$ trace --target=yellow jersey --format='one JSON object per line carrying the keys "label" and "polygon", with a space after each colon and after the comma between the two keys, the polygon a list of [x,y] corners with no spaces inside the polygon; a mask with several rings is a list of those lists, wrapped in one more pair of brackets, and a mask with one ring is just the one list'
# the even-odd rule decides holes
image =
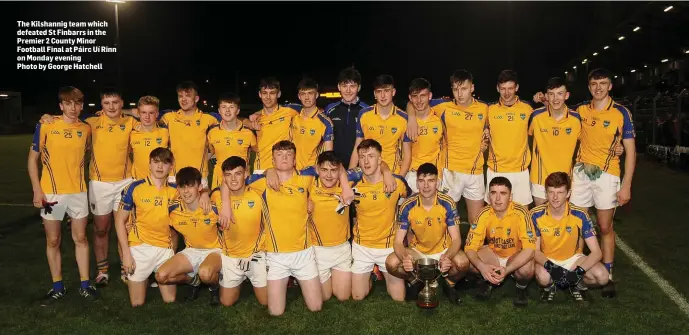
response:
{"label": "yellow jersey", "polygon": [[371,183],[367,181],[365,175],[359,182],[354,185],[355,193],[360,195],[355,195],[356,211],[356,216],[357,220],[353,232],[354,236],[352,241],[364,247],[380,249],[393,247],[393,241],[397,226],[396,221],[397,205],[400,199],[406,197],[412,193],[409,187],[402,177],[395,175],[397,184],[396,190],[392,193],[385,193],[382,179],[376,183]]}
{"label": "yellow jersey", "polygon": [[329,188],[323,186],[317,177],[309,190],[309,197],[314,205],[313,210],[309,218],[310,243],[315,246],[322,246],[327,247],[339,245],[348,241],[350,237],[350,212],[348,207],[338,213],[336,210],[340,202],[340,196],[342,189],[339,183],[333,187]]}
{"label": "yellow jersey", "polygon": [[363,109],[358,114],[356,136],[359,138],[376,140],[382,147],[382,159],[390,168],[393,173],[399,173],[401,168],[402,156],[402,143],[411,141],[406,135],[408,117],[406,113],[399,109],[395,105],[391,106],[391,114],[385,119],[379,114],[377,104]]}
{"label": "yellow jersey", "polygon": [[545,185],[545,180],[551,173],[558,172],[565,172],[571,175],[577,142],[581,133],[581,122],[579,114],[570,110],[565,106],[567,110],[561,120],[557,120],[553,118],[548,108],[544,107],[536,110],[530,117],[528,130],[529,135],[533,136],[533,159],[530,171],[530,180],[532,184]]}
{"label": "yellow jersey", "polygon": [[92,149],[90,157],[89,172],[89,176],[90,180],[94,180],[108,182],[120,181],[131,177],[130,147],[129,144],[130,134],[137,123],[136,119],[130,116],[123,116],[116,120],[113,120],[103,113],[98,116],[93,116],[85,118],[85,122],[91,126],[92,132]]}
{"label": "yellow jersey", "polygon": [[40,154],[42,169],[40,181],[42,191],[46,194],[69,194],[87,192],[84,177],[84,158],[91,129],[89,125],[78,120],[70,124],[65,122],[61,116],[56,116],[53,123],[40,123],[36,125],[30,149]]}
{"label": "yellow jersey", "polygon": [[265,223],[267,234],[265,245],[268,252],[279,252],[283,253],[300,251],[310,247],[308,231],[308,214],[307,210],[308,192],[316,175],[315,169],[311,168],[300,171],[295,171],[292,177],[281,184],[279,192],[267,187],[264,175],[252,175],[247,182],[250,187],[261,195],[266,204],[267,210]]}
{"label": "yellow jersey", "polygon": [[209,130],[207,136],[207,140],[209,144],[210,151],[215,154],[216,162],[213,172],[213,180],[211,184],[211,188],[219,187],[223,179],[222,164],[228,157],[237,156],[243,158],[249,165],[250,161],[250,150],[256,150],[257,144],[255,134],[239,122],[239,126],[235,129],[229,131],[222,128],[220,124],[212,126]]}
{"label": "yellow jersey", "polygon": [[172,248],[172,244],[170,232],[170,220],[168,208],[178,197],[177,189],[175,184],[165,184],[159,189],[151,180],[149,176],[144,179],[138,180],[133,182],[122,191],[123,196],[120,204],[120,210],[125,210],[130,211],[130,226],[128,226],[128,238],[129,246],[136,246],[144,244],[164,248]]}
{"label": "yellow jersey", "polygon": [[261,116],[259,120],[260,130],[257,131],[258,154],[254,164],[254,170],[259,170],[263,171],[273,167],[272,154],[272,146],[281,140],[290,140],[290,126],[293,116],[300,114],[296,110],[290,107],[277,105],[269,116],[263,108],[261,111]]}
{"label": "yellow jersey", "polygon": [[167,148],[169,145],[169,132],[167,126],[160,124],[159,126],[157,123],[151,131],[144,130],[139,123],[132,131],[130,135],[129,143],[132,153],[132,169],[131,174],[134,179],[141,179],[147,177],[150,172],[150,153],[155,149],[160,147]]}
{"label": "yellow jersey", "polygon": [[443,138],[444,131],[441,119],[436,114],[435,110],[431,109],[426,119],[417,118],[419,133],[417,140],[412,143],[412,159],[410,167],[410,171],[416,171],[422,163],[431,163],[440,169],[439,163],[440,159],[440,154],[442,150]]}
{"label": "yellow jersey", "polygon": [[547,203],[534,208],[529,212],[529,216],[535,230],[536,236],[540,237],[540,249],[547,258],[559,261],[563,261],[577,254],[583,253],[583,246],[580,240],[595,236],[597,235],[586,209],[569,204],[567,206],[564,217],[559,220],[554,219],[549,213]]}
{"label": "yellow jersey", "polygon": [[293,116],[291,123],[290,137],[296,148],[296,168],[299,170],[304,169],[310,166],[316,165],[318,154],[323,151],[324,143],[334,139],[332,121],[319,110],[317,110],[310,115],[305,115],[305,111],[302,110],[298,115]]}
{"label": "yellow jersey", "polygon": [[169,225],[184,237],[186,248],[207,249],[215,249],[221,247],[221,236],[218,224],[219,220],[218,215],[218,210],[214,205],[208,214],[204,214],[203,210],[200,206],[194,211],[190,210],[186,204],[179,199],[172,202],[168,209],[170,218]]}
{"label": "yellow jersey", "polygon": [[[233,216],[236,220],[230,223],[228,229],[222,232],[222,244],[223,252],[226,256],[234,258],[246,258],[259,251],[265,251],[265,228],[264,223],[268,210],[262,197],[248,187],[246,187],[242,196],[231,196]],[[219,209],[222,205],[221,193],[219,189],[214,189],[211,194],[211,200]]]}
{"label": "yellow jersey", "polygon": [[[484,155],[481,149],[481,145],[483,138],[483,133],[488,117],[488,106],[484,103],[474,99],[468,107],[464,107],[456,104],[452,101],[440,99],[433,99],[430,104],[440,117],[445,129],[445,145],[441,154],[444,163],[442,167],[454,172],[477,175],[483,174]],[[440,166],[438,170],[442,170]]]}
{"label": "yellow jersey", "polygon": [[[487,206],[482,209],[477,216],[476,222],[472,224],[466,239],[465,250],[470,250],[477,251],[483,246],[486,240],[488,245],[499,258],[508,258],[515,254],[523,249],[535,249],[536,237],[532,223],[528,216],[528,210],[525,206],[512,202],[509,206],[506,214],[502,219],[498,218],[491,206]],[[510,235],[513,231],[516,235]]]}
{"label": "yellow jersey", "polygon": [[533,110],[531,106],[517,98],[516,103],[508,107],[500,102],[490,105],[488,109],[488,123],[490,134],[490,143],[488,159],[488,167],[495,172],[502,172],[507,173],[520,172],[528,169],[531,159],[528,144],[528,121]]}
{"label": "yellow jersey", "polygon": [[169,130],[170,144],[170,150],[172,151],[175,161],[174,167],[170,174],[173,175],[183,167],[193,167],[201,171],[203,177],[207,177],[208,173],[207,158],[207,140],[206,135],[211,126],[218,124],[221,119],[218,113],[204,113],[198,109],[190,116],[186,116],[182,110],[169,112],[161,116],[161,122],[167,126]]}
{"label": "yellow jersey", "polygon": [[595,110],[592,104],[584,104],[579,106],[576,111],[581,115],[582,125],[581,143],[577,161],[595,165],[610,174],[619,177],[621,173],[619,156],[615,156],[615,150],[616,144],[620,143],[623,139],[635,138],[635,132],[630,111],[625,107],[616,103],[610,98],[607,107],[602,110]]}
{"label": "yellow jersey", "polygon": [[398,221],[401,229],[407,231],[412,230],[412,238],[408,246],[426,255],[438,254],[445,251],[453,243],[447,230],[450,226],[459,226],[460,219],[453,199],[445,194],[438,192],[433,206],[428,210],[422,205],[420,195],[416,194],[405,200],[400,207]]}

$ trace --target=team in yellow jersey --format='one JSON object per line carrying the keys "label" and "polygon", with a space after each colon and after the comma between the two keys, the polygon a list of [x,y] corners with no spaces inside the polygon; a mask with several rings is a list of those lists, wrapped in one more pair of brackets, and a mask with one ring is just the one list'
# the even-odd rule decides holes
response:
{"label": "team in yellow jersey", "polygon": [[383,147],[382,159],[390,168],[393,173],[404,176],[408,172],[411,162],[411,146],[410,139],[406,136],[407,124],[407,114],[396,107],[393,102],[393,98],[396,92],[393,77],[386,75],[381,75],[374,80],[374,93],[377,103],[360,111],[357,122],[357,137],[349,165],[350,169],[356,167],[359,162],[357,147],[364,139],[374,139]]}
{"label": "team in yellow jersey", "polygon": [[221,164],[228,158],[234,156],[242,157],[245,161],[249,161],[251,151],[256,152],[257,148],[256,137],[252,131],[243,125],[237,117],[240,111],[240,97],[235,94],[231,93],[222,95],[218,100],[218,111],[222,119],[218,125],[213,126],[208,130],[207,139],[210,151],[215,157],[216,163],[213,172],[213,180],[211,184],[211,189],[219,187],[222,182],[222,175]]}
{"label": "team in yellow jersey", "polygon": [[[394,252],[387,257],[386,264],[387,271],[394,276],[410,281],[406,293],[408,299],[414,299],[423,287],[423,283],[418,281],[414,282],[415,277],[411,274],[414,269],[413,262],[422,258],[431,258],[439,261],[440,272],[447,274],[443,287],[451,302],[457,304],[461,302],[455,283],[465,274],[469,267],[469,262],[465,254],[460,249],[462,242],[459,227],[459,216],[456,209],[454,200],[447,195],[438,192],[438,168],[431,163],[422,163],[417,170],[417,178],[416,182],[419,193],[412,195],[404,201],[400,207],[398,216],[399,228],[396,233],[394,243]],[[409,233],[413,237],[406,248],[404,243]]]}
{"label": "team in yellow jersey", "polygon": [[[535,259],[535,275],[537,283],[543,288],[542,300],[550,302],[554,299],[558,284],[565,283],[569,286],[570,293],[576,301],[586,301],[586,293],[589,286],[605,286],[608,282],[608,273],[601,262],[602,254],[591,219],[584,208],[577,207],[569,203],[570,189],[570,178],[566,172],[555,172],[546,178],[545,183],[548,202],[533,209],[529,212],[529,216],[535,230],[537,237]],[[589,255],[583,255],[583,241],[589,249]]]}
{"label": "team in yellow jersey", "polygon": [[[548,104],[535,112],[515,95],[519,87],[516,72],[504,70],[498,78],[499,102],[490,106],[473,99],[473,76],[463,69],[450,76],[454,100],[432,99],[430,82],[418,77],[409,85],[409,117],[393,105],[394,82],[390,76],[378,76],[373,86],[377,104],[358,113],[355,149],[350,157],[348,174],[333,153],[334,123],[317,108],[318,84],[306,78],[297,85],[301,105],[278,106],[280,83],[273,78],[262,79],[259,92],[264,108],[246,120],[239,120],[239,97],[231,94],[219,98],[219,113],[206,114],[198,109],[199,91],[190,81],[177,87],[179,110],[159,115],[159,100],[150,96],[142,97],[133,113],[139,118],[122,115],[122,96],[115,91],[104,91],[101,97],[102,112],[79,121],[84,96],[73,87],[60,91],[62,117],[44,117],[36,129],[29,162],[35,206],[43,208],[53,288],[42,302],[48,304],[63,298],[64,292],[58,260],[59,222],[66,212],[72,219],[83,296],[94,301],[98,297],[87,276],[88,244],[83,233],[89,205],[96,220],[94,249],[99,272],[95,283],[107,284],[107,248],[108,214],[115,210],[121,256],[133,306],[144,304],[146,283],[154,271],[165,301],[175,301],[175,283],[191,284],[194,299],[201,281],[211,286],[212,302],[230,306],[237,302],[241,281],[250,279],[258,299],[274,316],[284,313],[288,277],[299,279],[308,310],[318,311],[333,294],[340,300],[364,299],[370,291],[372,274],[385,279],[390,297],[401,302],[418,290],[418,284],[404,285],[414,261],[423,257],[437,258],[449,278],[440,281],[452,303],[462,301],[454,284],[469,268],[480,277],[477,297],[484,298],[511,273],[517,282],[516,306],[527,305],[525,286],[536,271],[546,301],[552,300],[553,286],[568,287],[576,300],[585,300],[584,283],[603,286],[603,297],[615,296],[611,279],[614,239],[611,222],[615,207],[629,201],[634,164],[634,131],[629,111],[609,98],[610,76],[605,70],[593,70],[588,81],[593,100],[573,111],[566,106],[567,88],[563,81],[554,77],[539,100]],[[596,208],[602,239],[600,253],[604,264],[586,260],[581,255],[583,243],[596,244],[595,233],[583,208],[557,204],[569,190],[567,175],[572,174],[572,203]],[[465,197],[471,229],[462,252],[455,202]],[[92,148],[88,189],[83,176],[86,148]],[[212,202],[207,191],[208,165],[215,163]],[[185,248],[175,257],[177,232],[185,239]],[[620,148],[626,152],[624,178],[620,181]],[[257,151],[254,174],[248,178],[252,150]],[[539,205],[530,216],[524,206],[533,200]],[[185,175],[182,190],[173,187],[178,175]],[[355,188],[357,212],[348,210]],[[349,225],[351,214],[355,214],[352,234]],[[529,149],[528,136],[533,136],[533,152]],[[487,181],[483,176],[484,163],[488,166]],[[558,183],[548,186],[548,179],[559,179]],[[413,195],[404,177],[418,193]],[[388,166],[396,176],[383,173]],[[484,162],[484,149],[490,149]]]}

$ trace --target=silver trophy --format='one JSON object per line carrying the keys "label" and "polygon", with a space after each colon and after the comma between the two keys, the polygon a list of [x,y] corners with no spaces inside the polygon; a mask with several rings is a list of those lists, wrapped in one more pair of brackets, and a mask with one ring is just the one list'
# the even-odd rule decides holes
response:
{"label": "silver trophy", "polygon": [[428,309],[436,308],[438,306],[439,302],[437,295],[437,290],[438,284],[437,280],[441,277],[447,276],[447,273],[441,273],[439,266],[439,261],[429,258],[422,258],[414,261],[414,267],[413,274],[415,278],[412,281],[412,285],[423,281],[424,285],[423,289],[419,292],[417,300],[417,306]]}

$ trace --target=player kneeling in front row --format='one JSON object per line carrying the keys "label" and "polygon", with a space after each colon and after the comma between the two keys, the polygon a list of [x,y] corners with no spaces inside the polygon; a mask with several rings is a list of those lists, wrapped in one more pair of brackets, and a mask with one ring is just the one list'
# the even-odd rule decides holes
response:
{"label": "player kneeling in front row", "polygon": [[[534,229],[529,219],[526,207],[512,201],[512,185],[507,178],[500,176],[492,179],[489,183],[489,206],[485,207],[478,215],[476,221],[471,224],[471,228],[466,240],[465,251],[472,265],[472,271],[481,275],[483,279],[479,283],[477,298],[482,299],[489,298],[493,285],[500,285],[508,275],[512,274],[516,281],[517,293],[513,302],[515,306],[524,306],[528,304],[526,288],[533,275],[533,261],[536,239]],[[486,239],[488,243],[484,246]]]}
{"label": "player kneeling in front row", "polygon": [[[234,222],[230,223],[227,228],[222,231],[222,243],[223,247],[222,262],[222,278],[220,282],[220,302],[225,306],[231,306],[238,300],[242,283],[247,277],[253,286],[256,297],[260,304],[266,306],[268,302],[267,289],[267,273],[264,242],[265,236],[265,217],[267,210],[263,197],[244,184],[249,174],[246,160],[237,156],[232,156],[221,163],[221,168],[216,170],[222,171],[222,182],[229,188]],[[222,207],[221,193],[217,187],[211,194],[211,200],[218,208]]]}
{"label": "player kneeling in front row", "polygon": [[[386,264],[387,271],[394,276],[407,280],[412,280],[413,262],[422,258],[431,258],[439,261],[441,273],[446,274],[443,287],[445,292],[452,303],[460,304],[461,300],[455,288],[455,283],[469,270],[469,261],[465,254],[460,250],[462,242],[459,227],[459,218],[454,201],[450,196],[437,192],[438,182],[438,170],[433,164],[425,163],[418,167],[416,182],[419,192],[404,201],[400,208],[398,217],[399,227],[396,234],[393,246],[395,251],[387,257]],[[416,300],[418,294],[423,287],[423,282],[412,285],[407,284],[407,300]],[[404,248],[404,242],[410,229],[412,238],[408,248]]]}
{"label": "player kneeling in front row", "polygon": [[221,249],[217,209],[214,205],[209,213],[205,214],[199,203],[201,193],[203,189],[201,172],[193,167],[184,167],[176,173],[177,189],[181,198],[174,201],[169,207],[170,219],[170,226],[183,236],[185,243],[185,248],[163,264],[156,273],[156,279],[159,284],[188,284],[193,288],[188,300],[195,300],[198,295],[201,282],[210,286],[211,298],[211,305],[219,305],[218,288],[218,280],[221,267]]}
{"label": "player kneeling in front row", "polygon": [[[608,282],[608,273],[601,262],[602,254],[592,222],[585,209],[569,204],[569,198],[571,193],[570,184],[570,179],[565,172],[556,172],[549,175],[545,181],[547,203],[533,208],[529,214],[538,237],[535,259],[535,274],[537,282],[543,289],[541,299],[548,302],[553,301],[558,286],[569,289],[572,296],[578,303],[588,300],[585,293],[588,286],[605,286]],[[580,238],[583,238],[590,251],[588,256],[584,255]]]}
{"label": "player kneeling in front row", "polygon": [[[122,251],[122,260],[125,271],[128,276],[128,285],[130,301],[133,307],[144,305],[147,287],[147,281],[150,275],[158,270],[161,265],[175,255],[172,247],[169,223],[168,207],[177,197],[176,184],[168,184],[167,179],[174,162],[172,152],[166,148],[156,148],[149,155],[150,175],[144,179],[135,181],[125,188],[115,222],[118,240]],[[175,302],[176,286],[160,283],[159,287],[164,302]],[[129,220],[132,210],[133,214],[131,221]]]}

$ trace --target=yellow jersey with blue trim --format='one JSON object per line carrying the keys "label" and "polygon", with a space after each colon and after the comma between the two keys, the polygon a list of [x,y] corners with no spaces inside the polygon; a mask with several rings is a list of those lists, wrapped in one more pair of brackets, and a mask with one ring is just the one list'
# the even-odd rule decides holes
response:
{"label": "yellow jersey with blue trim", "polygon": [[250,161],[250,151],[257,148],[256,137],[252,131],[244,126],[239,122],[238,127],[232,130],[226,130],[221,127],[222,123],[210,127],[207,135],[210,151],[215,154],[216,162],[213,172],[213,180],[211,184],[212,188],[220,187],[223,175],[222,168],[222,163],[230,157],[235,156],[243,158],[248,164]]}
{"label": "yellow jersey with blue trim", "polygon": [[257,132],[258,153],[254,165],[254,170],[266,170],[273,167],[272,154],[272,146],[281,140],[290,140],[290,126],[293,117],[300,112],[290,107],[277,105],[272,113],[268,114],[264,109],[260,110],[261,115],[258,122],[261,128]]}
{"label": "yellow jersey with blue trim", "polygon": [[300,171],[294,171],[292,177],[281,183],[279,192],[267,187],[264,175],[253,174],[247,182],[250,188],[259,193],[266,204],[265,225],[267,234],[265,243],[266,251],[283,253],[300,251],[310,247],[308,229],[308,213],[307,208],[308,192],[317,173],[313,167]]}
{"label": "yellow jersey with blue trim", "polygon": [[205,113],[197,109],[194,113],[188,116],[181,110],[165,113],[161,118],[161,122],[167,126],[169,130],[169,137],[170,149],[173,154],[175,162],[171,175],[173,175],[182,168],[187,167],[193,167],[201,171],[203,177],[207,177],[208,173],[207,150],[207,132],[210,127],[219,123],[221,119],[218,113]]}
{"label": "yellow jersey with blue trim", "polygon": [[532,209],[528,215],[534,227],[537,236],[540,237],[540,249],[547,258],[560,261],[563,261],[577,254],[583,253],[583,246],[582,239],[585,239],[596,236],[596,232],[591,220],[585,208],[578,207],[568,203],[563,217],[558,220],[551,215],[547,204],[543,204]]}
{"label": "yellow jersey with blue trim", "polygon": [[155,149],[160,147],[167,148],[169,145],[169,132],[167,126],[160,124],[161,125],[156,124],[151,131],[145,130],[140,123],[131,131],[129,143],[132,153],[132,169],[131,174],[134,179],[141,179],[146,177],[150,172],[150,153]]}
{"label": "yellow jersey with blue trim", "polygon": [[397,185],[396,190],[390,194],[384,191],[384,183],[382,179],[375,183],[369,182],[365,176],[358,182],[354,185],[355,195],[356,216],[357,220],[353,230],[353,242],[365,247],[378,249],[393,248],[393,241],[397,226],[396,223],[397,206],[400,199],[406,197],[412,193],[404,178],[394,174]]}
{"label": "yellow jersey with blue trim", "polygon": [[212,206],[212,210],[206,215],[200,206],[192,211],[185,202],[179,199],[173,201],[168,208],[170,219],[169,225],[182,235],[187,248],[206,249],[215,249],[221,247],[221,233],[219,227],[218,210],[216,206]]}
{"label": "yellow jersey with blue trim", "polygon": [[46,194],[73,194],[87,191],[84,178],[84,158],[91,130],[88,124],[78,120],[71,123],[65,122],[62,116],[56,116],[53,123],[40,123],[36,125],[30,149],[40,154],[42,168],[40,182],[42,191]]}
{"label": "yellow jersey with blue trim", "polygon": [[[240,196],[232,196],[231,198],[234,221],[230,223],[228,228],[222,232],[222,246],[223,252],[226,256],[234,258],[246,258],[259,251],[265,251],[265,227],[266,217],[268,210],[264,201],[260,194],[256,193],[250,187],[245,187],[244,193]],[[211,201],[219,208],[223,205],[219,188],[212,190],[211,197]]]}
{"label": "yellow jersey with blue trim", "polygon": [[439,116],[445,129],[445,137],[441,160],[443,167],[451,171],[467,174],[478,175],[483,174],[484,158],[484,154],[481,150],[481,146],[483,139],[483,131],[487,124],[488,112],[488,105],[478,100],[474,99],[470,105],[466,107],[456,104],[454,101],[442,99],[434,99],[429,103]]}
{"label": "yellow jersey with blue trim", "polygon": [[92,132],[92,149],[89,167],[89,176],[90,180],[94,180],[108,182],[120,181],[131,177],[131,170],[130,149],[129,142],[131,133],[138,121],[134,117],[124,115],[117,119],[111,119],[103,112],[98,116],[85,117],[85,122],[91,126]]}
{"label": "yellow jersey with blue trim", "polygon": [[426,255],[428,255],[440,253],[449,248],[452,242],[447,229],[452,226],[458,226],[460,221],[454,202],[452,198],[442,193],[438,192],[430,209],[424,208],[420,195],[416,194],[405,200],[400,207],[398,218],[400,229],[407,231],[411,230],[413,236],[408,246],[413,248]]}
{"label": "yellow jersey with blue trim", "polygon": [[603,110],[596,110],[591,103],[586,103],[579,106],[576,111],[581,115],[582,125],[581,143],[577,161],[598,166],[602,170],[612,175],[620,177],[620,157],[615,155],[615,149],[616,145],[625,139],[632,139],[636,136],[631,114],[628,109],[609,98],[609,102]]}
{"label": "yellow jersey with blue trim", "polygon": [[486,243],[498,257],[504,258],[508,258],[515,254],[523,249],[531,249],[535,250],[536,237],[533,225],[531,221],[528,217],[528,211],[527,207],[511,202],[503,218],[499,218],[491,206],[484,207],[479,213],[475,222],[471,224],[469,232],[466,239],[465,250],[478,251]]}
{"label": "yellow jersey with blue trim", "polygon": [[579,114],[570,110],[565,106],[564,116],[559,120],[555,119],[547,106],[536,110],[531,116],[529,122],[529,135],[533,136],[533,158],[530,171],[530,180],[532,184],[545,185],[545,180],[551,173],[558,172],[564,172],[571,175],[577,143],[581,132],[581,120]]}
{"label": "yellow jersey with blue trim", "polygon": [[528,169],[531,159],[528,143],[528,121],[533,111],[531,106],[517,98],[513,105],[508,106],[500,102],[490,105],[488,109],[488,124],[490,135],[490,142],[488,160],[488,166],[492,171],[497,172],[509,173],[520,172]]}
{"label": "yellow jersey with blue trim", "polygon": [[334,139],[332,121],[319,110],[313,111],[311,115],[306,114],[306,111],[302,109],[298,115],[293,116],[291,124],[290,138],[296,147],[296,168],[299,170],[315,165],[319,153],[323,152],[324,148],[324,143]]}
{"label": "yellow jersey with blue trim", "polygon": [[443,150],[443,125],[441,120],[436,114],[436,112],[432,107],[428,116],[424,119],[416,117],[419,131],[417,140],[411,144],[412,158],[410,168],[411,171],[416,171],[422,163],[431,163],[439,168],[440,154]]}
{"label": "yellow jersey with blue trim", "polygon": [[406,113],[394,106],[390,106],[392,112],[385,118],[380,115],[378,104],[362,109],[359,113],[356,135],[359,138],[376,140],[382,147],[382,159],[390,168],[393,173],[400,173],[402,158],[402,142],[412,142],[406,135],[408,117]]}
{"label": "yellow jersey with blue trim", "polygon": [[150,176],[143,179],[134,181],[123,190],[120,205],[120,210],[130,211],[130,224],[128,227],[128,241],[130,247],[145,244],[162,248],[172,248],[172,244],[170,232],[170,219],[168,209],[178,197],[177,189],[175,184],[168,184],[166,181],[159,189],[153,182]]}

